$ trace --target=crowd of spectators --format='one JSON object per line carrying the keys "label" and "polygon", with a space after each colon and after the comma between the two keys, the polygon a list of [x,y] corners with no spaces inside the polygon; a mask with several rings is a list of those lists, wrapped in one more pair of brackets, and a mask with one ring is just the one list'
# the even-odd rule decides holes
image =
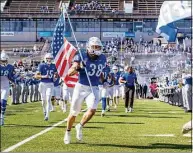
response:
{"label": "crowd of spectators", "polygon": [[88,1],[87,3],[83,4],[78,4],[74,3],[72,7],[69,9],[72,11],[78,11],[76,12],[83,11],[95,10],[102,11],[100,10],[105,11],[112,11],[112,9],[110,3],[108,4],[110,5],[102,4],[100,2],[92,0],[93,1]]}
{"label": "crowd of spectators", "polygon": [[42,50],[42,46],[38,46],[40,47],[29,48],[31,49],[27,48],[21,48],[23,47],[19,48],[13,48],[12,52],[13,50],[13,53],[31,53],[38,52]]}
{"label": "crowd of spectators", "polygon": [[[156,53],[173,54],[185,52],[186,53],[191,53],[192,47],[190,46],[185,47],[184,44],[178,44],[175,46],[167,46],[169,45],[163,46],[160,41],[153,43],[153,41],[147,42],[149,41],[144,41],[141,37],[140,40],[137,42],[136,42],[131,38],[124,38],[122,41],[122,50],[124,53],[124,55],[136,53],[143,53],[147,54],[152,53]],[[104,52],[106,53],[110,53],[114,54],[116,52],[121,51],[121,39],[119,38],[112,38],[112,40],[104,43]]]}
{"label": "crowd of spectators", "polygon": [[40,7],[40,11],[43,13],[49,13],[49,8],[46,4],[46,6],[42,6]]}

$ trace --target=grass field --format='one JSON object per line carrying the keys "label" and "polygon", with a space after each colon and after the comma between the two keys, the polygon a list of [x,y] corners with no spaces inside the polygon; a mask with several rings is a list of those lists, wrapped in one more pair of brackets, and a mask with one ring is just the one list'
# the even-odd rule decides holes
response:
{"label": "grass field", "polygon": [[[191,113],[185,113],[181,108],[164,103],[151,100],[137,100],[134,105],[134,113],[124,113],[123,101],[121,101],[117,110],[112,110],[111,112],[107,112],[105,117],[100,116],[101,103],[96,115],[86,126],[83,130],[83,142],[77,142],[75,136],[75,129],[72,130],[72,144],[66,146],[63,142],[64,130],[66,127],[66,123],[57,126],[51,130],[24,144],[11,151],[16,152],[191,152],[192,146],[190,137],[184,137],[181,133],[182,126],[191,119]],[[1,151],[2,151],[33,135],[38,133],[47,128],[61,121],[66,118],[68,114],[65,114],[61,112],[58,106],[55,112],[51,112],[51,119],[47,122],[43,120],[43,116],[41,104],[39,103],[31,103],[19,105],[8,106],[6,114],[5,125],[1,129]],[[75,122],[79,123],[82,113],[81,113]]]}

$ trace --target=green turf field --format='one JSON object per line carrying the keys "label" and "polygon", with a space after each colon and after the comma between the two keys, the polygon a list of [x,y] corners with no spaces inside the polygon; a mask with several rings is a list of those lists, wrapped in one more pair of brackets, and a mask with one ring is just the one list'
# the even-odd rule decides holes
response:
{"label": "green turf field", "polygon": [[[100,116],[101,103],[99,106],[98,112],[95,116],[86,126],[83,130],[83,142],[77,142],[75,136],[75,129],[72,130],[72,144],[66,146],[63,142],[64,132],[66,126],[66,122],[60,125],[32,140],[11,151],[16,152],[92,152],[191,152],[191,137],[184,137],[181,133],[182,126],[191,119],[191,113],[186,113],[180,108],[176,106],[172,106],[165,103],[149,100],[136,100],[134,106],[134,113],[124,113],[123,101],[121,101],[117,111],[112,110],[111,112],[107,112],[105,117]],[[63,114],[60,110],[58,106],[55,112],[51,112],[51,116],[49,122],[44,121],[41,105],[38,101],[38,103],[31,103],[12,106],[8,106],[6,116],[4,127],[1,127],[1,149],[2,151],[33,135],[38,133],[65,119],[68,114]],[[81,113],[75,122],[79,122],[83,113]],[[170,136],[163,136],[159,137],[155,135],[166,135],[166,134]]]}

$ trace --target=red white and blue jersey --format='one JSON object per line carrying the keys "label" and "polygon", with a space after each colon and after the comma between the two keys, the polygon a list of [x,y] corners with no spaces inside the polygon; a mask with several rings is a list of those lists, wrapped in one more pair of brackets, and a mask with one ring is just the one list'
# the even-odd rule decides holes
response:
{"label": "red white and blue jersey", "polygon": [[[99,84],[100,77],[102,72],[106,65],[106,58],[104,54],[103,56],[103,54],[99,56],[96,60],[92,60],[91,57],[90,59],[86,52],[84,52],[82,53],[83,61],[85,64],[85,68],[87,69],[89,78],[90,78],[91,84],[93,86],[98,86]],[[79,78],[78,82],[81,84],[89,86],[89,82],[84,69],[81,69],[79,72]],[[79,54],[74,57],[74,62],[78,62],[79,63],[81,62],[81,58]]]}
{"label": "red white and blue jersey", "polygon": [[49,65],[45,63],[41,63],[38,68],[38,72],[40,72],[42,76],[43,75],[47,75],[50,77],[46,78],[41,78],[41,82],[48,83],[52,83],[55,81],[53,79],[54,75],[57,71],[55,64],[49,64]]}

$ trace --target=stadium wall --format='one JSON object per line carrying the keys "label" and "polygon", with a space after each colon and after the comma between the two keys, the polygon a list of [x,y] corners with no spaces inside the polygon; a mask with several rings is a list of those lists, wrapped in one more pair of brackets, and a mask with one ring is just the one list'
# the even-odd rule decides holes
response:
{"label": "stadium wall", "polygon": [[1,31],[1,41],[4,42],[26,42],[24,41],[29,42],[35,42],[36,40],[36,32],[4,32],[2,33]]}

